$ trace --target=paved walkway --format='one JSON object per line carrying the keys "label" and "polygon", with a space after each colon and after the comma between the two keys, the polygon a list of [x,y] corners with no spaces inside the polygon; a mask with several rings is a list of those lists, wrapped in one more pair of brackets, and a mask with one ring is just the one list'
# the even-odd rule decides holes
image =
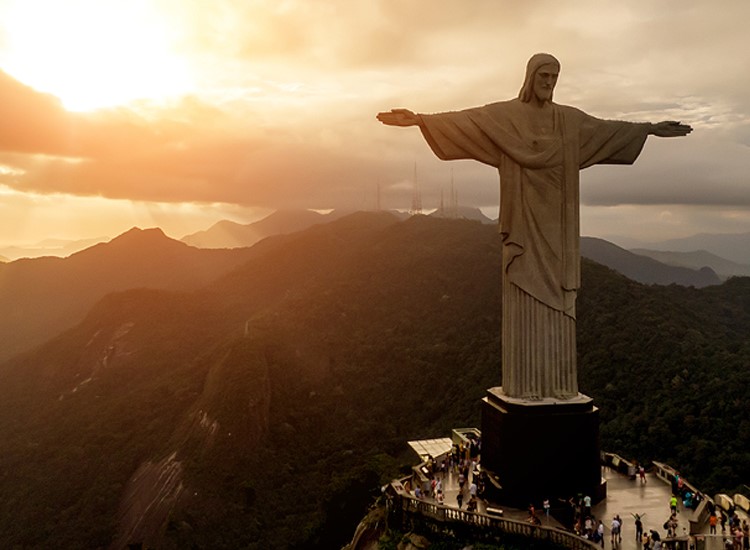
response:
{"label": "paved walkway", "polygon": [[[592,512],[596,518],[601,519],[605,526],[605,548],[611,548],[611,523],[614,516],[619,514],[623,521],[622,540],[616,547],[622,550],[633,550],[642,548],[641,544],[635,540],[635,514],[641,515],[644,531],[657,530],[662,537],[666,534],[663,525],[670,516],[669,502],[671,495],[671,486],[650,473],[646,475],[646,484],[637,479],[633,480],[608,468],[602,468],[602,474],[607,480],[607,498],[592,508]],[[687,513],[681,511],[678,515],[678,535],[688,534],[689,529]]]}
{"label": "paved walkway", "polygon": [[[670,516],[669,501],[671,494],[671,486],[650,473],[645,484],[637,480],[633,480],[608,468],[602,468],[602,474],[607,480],[607,498],[592,508],[592,512],[596,517],[602,520],[605,526],[605,548],[615,548],[619,550],[641,550],[642,546],[635,538],[635,513],[641,516],[645,531],[656,530],[662,537],[666,536],[663,525]],[[719,535],[708,535],[709,528],[706,523],[701,534],[706,535],[704,550],[724,550],[724,538],[719,527]],[[611,534],[610,527],[613,517],[619,514],[623,521],[622,541],[613,547],[610,540]],[[680,503],[678,509],[678,536],[687,536],[689,532],[689,512],[685,511]],[[740,512],[740,517],[745,518],[744,514]]]}
{"label": "paved walkway", "polygon": [[[604,548],[622,550],[642,550],[642,545],[635,538],[634,514],[640,514],[646,531],[654,529],[664,538],[665,532],[662,525],[670,517],[669,502],[672,490],[668,484],[651,474],[647,474],[646,483],[631,479],[608,468],[602,467],[602,474],[607,480],[607,499],[593,507],[592,512],[595,517],[602,520],[605,526]],[[457,508],[458,482],[458,475],[450,472],[442,476],[444,505]],[[613,546],[610,540],[611,536],[610,527],[613,517],[619,514],[623,521],[622,540]],[[704,550],[724,550],[724,539],[719,528],[719,535],[706,537]],[[504,517],[516,520],[527,521],[529,511],[510,508],[503,506]],[[688,515],[680,505],[678,516],[679,523],[678,536],[689,532]],[[539,515],[543,525],[562,527],[554,518],[546,519],[540,509]],[[464,497],[462,507],[466,510],[470,480],[466,481],[463,492]],[[480,499],[477,511],[485,513],[488,504]],[[708,524],[704,529],[704,534],[708,535]]]}

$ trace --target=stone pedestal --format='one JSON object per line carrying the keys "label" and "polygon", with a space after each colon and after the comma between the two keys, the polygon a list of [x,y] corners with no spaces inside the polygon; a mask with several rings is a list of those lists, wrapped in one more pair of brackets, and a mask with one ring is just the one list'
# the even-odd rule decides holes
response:
{"label": "stone pedestal", "polygon": [[482,401],[482,467],[495,475],[501,486],[500,497],[504,503],[525,508],[532,502],[538,507],[546,497],[554,502],[557,498],[567,499],[578,494],[589,495],[595,503],[606,497],[606,486],[601,476],[599,437],[599,413],[591,398],[579,393],[578,397],[567,400],[544,399],[532,401],[506,397],[500,386],[488,390],[487,395]]}

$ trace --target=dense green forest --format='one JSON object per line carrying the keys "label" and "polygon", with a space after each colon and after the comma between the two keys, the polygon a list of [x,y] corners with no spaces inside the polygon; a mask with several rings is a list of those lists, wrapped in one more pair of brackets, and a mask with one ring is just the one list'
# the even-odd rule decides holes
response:
{"label": "dense green forest", "polygon": [[710,495],[720,489],[733,490],[750,481],[750,426],[748,389],[750,382],[750,278],[733,278],[721,285],[700,289],[677,286],[645,286],[634,283],[599,265],[584,260],[582,289],[578,302],[579,381],[583,391],[595,397],[602,414],[602,443],[604,448],[646,462],[657,459],[669,463]]}
{"label": "dense green forest", "polygon": [[[479,399],[500,381],[500,244],[496,229],[475,222],[417,217],[401,222],[389,215],[360,213],[292,235],[267,239],[255,245],[252,260],[198,291],[182,293],[141,289],[108,295],[79,325],[38,348],[0,365],[0,547],[94,548],[142,541],[163,548],[338,548],[346,542],[382,484],[413,463],[406,440],[445,436],[453,426],[479,426]],[[750,279],[740,277],[707,289],[639,285],[595,263],[583,261],[583,288],[579,297],[579,374],[581,390],[593,396],[602,413],[602,448],[647,462],[658,459],[672,464],[707,492],[750,481],[750,428],[746,390],[750,371]],[[130,530],[130,518],[149,489],[137,486],[139,467],[178,463],[167,513]]]}

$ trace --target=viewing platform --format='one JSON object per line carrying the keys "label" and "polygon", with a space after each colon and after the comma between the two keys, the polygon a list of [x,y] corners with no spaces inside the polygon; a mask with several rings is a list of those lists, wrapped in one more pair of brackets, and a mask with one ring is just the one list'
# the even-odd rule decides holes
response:
{"label": "viewing platform", "polygon": [[[482,496],[476,499],[476,511],[467,511],[469,489],[481,470],[481,460],[464,481],[462,489],[459,485],[459,471],[456,467],[436,468],[434,476],[430,475],[427,466],[428,455],[439,467],[454,443],[470,441],[481,436],[476,429],[453,430],[452,437],[408,443],[425,460],[413,468],[413,476],[390,484],[389,490],[399,503],[402,518],[420,518],[430,524],[434,532],[455,530],[456,522],[465,523],[469,532],[473,526],[484,538],[493,528],[514,537],[523,536],[546,540],[574,549],[616,548],[620,550],[643,550],[643,545],[636,537],[635,516],[639,515],[646,533],[655,531],[665,548],[707,550],[727,550],[726,541],[732,537],[728,521],[724,533],[719,523],[716,534],[711,534],[708,519],[711,507],[728,511],[736,511],[741,521],[748,521],[748,499],[740,495],[733,497],[727,495],[701,496],[702,500],[694,509],[686,508],[680,498],[677,507],[677,525],[674,537],[669,537],[664,525],[671,518],[670,501],[676,472],[667,465],[655,462],[642,480],[632,465],[617,455],[603,454],[602,476],[607,483],[607,498],[592,507],[590,511],[596,525],[600,519],[604,526],[604,541],[595,543],[576,534],[570,526],[562,523],[572,516],[572,505],[564,502],[550,503],[551,513],[546,515],[542,503],[532,502],[538,522],[533,526],[529,510],[508,507]],[[621,538],[613,542],[611,534],[612,520],[616,515],[622,519]],[[701,492],[684,479],[683,486],[694,494]],[[437,497],[437,488],[441,488],[442,498]],[[436,489],[432,487],[432,477],[436,479]]]}

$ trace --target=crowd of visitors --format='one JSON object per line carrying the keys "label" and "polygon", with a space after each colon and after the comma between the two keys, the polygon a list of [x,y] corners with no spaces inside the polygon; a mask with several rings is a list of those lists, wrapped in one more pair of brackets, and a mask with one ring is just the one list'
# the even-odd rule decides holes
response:
{"label": "crowd of visitors", "polygon": [[479,466],[481,447],[481,439],[470,439],[467,444],[461,443],[453,444],[449,453],[439,462],[429,455],[424,465],[424,472],[429,481],[427,486],[420,487],[418,483],[413,492],[417,498],[430,498],[441,504],[445,504],[445,495],[443,489],[444,480],[450,475],[457,479],[459,489],[456,496],[456,503],[459,509],[465,509],[470,512],[477,511],[479,501],[484,494],[486,486],[485,476],[480,473]]}
{"label": "crowd of visitors", "polygon": [[[455,504],[458,508],[473,512],[478,510],[478,504],[483,498],[488,481],[480,466],[481,441],[477,439],[468,444],[454,444],[449,452],[438,461],[429,456],[423,466],[422,471],[428,481],[415,484],[413,493],[419,499],[430,499],[439,504],[446,504],[444,485],[450,481],[452,486],[458,485]],[[631,513],[634,528],[633,532],[637,547],[643,550],[666,550],[675,547],[675,541],[686,536],[689,521],[684,512],[691,513],[705,498],[701,493],[688,486],[677,472],[672,479],[672,493],[666,505],[670,513],[665,522],[657,521],[658,528],[646,529],[644,517],[646,513]],[[612,548],[619,548],[622,542],[625,523],[618,513],[608,519],[595,516],[592,510],[592,498],[588,495],[579,495],[567,501],[573,512],[573,529],[580,536],[594,542],[604,548],[608,538]],[[709,535],[722,536],[725,550],[750,550],[750,525],[732,508],[726,511],[707,498]],[[541,526],[540,514],[534,504],[529,504],[527,522]],[[647,483],[644,466],[637,466],[631,479],[639,479],[641,484]],[[542,502],[542,514],[549,524],[550,500]],[[562,500],[557,505],[564,505],[566,501]]]}
{"label": "crowd of visitors", "polygon": [[726,549],[739,550],[750,550],[750,526],[746,520],[740,518],[735,507],[731,507],[727,512],[709,502],[710,515],[709,516],[709,534],[714,535],[718,535],[717,530],[720,525],[721,534],[724,538]]}

